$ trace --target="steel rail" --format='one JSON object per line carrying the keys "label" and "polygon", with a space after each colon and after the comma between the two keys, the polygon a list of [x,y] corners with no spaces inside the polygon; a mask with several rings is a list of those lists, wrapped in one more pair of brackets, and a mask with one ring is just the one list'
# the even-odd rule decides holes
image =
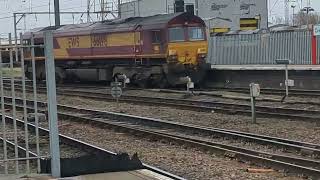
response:
{"label": "steel rail", "polygon": [[311,160],[294,157],[287,156],[268,153],[246,149],[214,142],[196,139],[178,135],[172,135],[172,134],[154,130],[149,130],[141,128],[136,127],[136,125],[132,126],[120,123],[116,123],[108,121],[94,119],[83,117],[75,116],[70,114],[68,115],[64,115],[79,123],[79,120],[86,121],[89,123],[95,123],[99,128],[103,125],[124,129],[130,132],[134,131],[143,136],[151,136],[157,139],[165,139],[184,144],[188,145],[195,148],[201,148],[207,151],[218,153],[222,155],[226,156],[240,160],[254,162],[258,165],[265,165],[270,166],[278,170],[288,170],[293,173],[303,174],[308,175],[312,177],[320,177],[320,173],[319,166],[320,161]]}
{"label": "steel rail", "polygon": [[[74,90],[71,91],[77,94],[70,93],[70,90],[66,89],[67,88],[77,87],[78,88],[89,88],[93,89],[98,88],[98,89],[102,87],[102,86],[85,85],[71,84],[65,84],[57,88],[61,89],[60,90],[59,94],[62,95],[76,96],[88,98],[94,98],[98,100],[101,99],[102,94],[106,101],[107,100],[112,100],[109,94],[95,92]],[[222,96],[224,95],[218,94],[214,94],[214,93],[198,90],[191,93],[194,95],[204,95],[221,98],[225,98],[244,101],[250,101],[250,97]],[[320,102],[293,101],[288,101],[282,102],[281,99],[273,99],[267,98],[259,99],[259,98],[255,100],[257,101],[266,102],[276,102],[286,104],[292,104],[313,105],[320,106]],[[145,90],[153,92],[171,93],[186,94],[190,94],[190,92],[176,90],[166,89],[152,89],[130,88],[126,88],[126,90]],[[284,114],[274,114],[269,112],[269,114],[266,114],[260,113],[261,116],[268,115],[272,117],[277,117],[288,118],[288,113]],[[38,88],[40,92],[45,93],[46,88],[41,86]],[[299,109],[288,109],[293,113],[299,112]],[[291,115],[291,118],[299,119],[302,116],[295,116]],[[251,114],[248,112],[243,112],[243,114],[247,115]],[[314,120],[314,118],[312,117],[307,117],[307,119]],[[197,110],[197,108],[194,108],[190,107],[189,109],[193,110]],[[225,112],[230,112],[228,111],[218,110],[216,111]],[[128,100],[124,99],[125,102],[130,102],[130,100]],[[205,111],[205,107],[199,110]],[[20,87],[21,85],[16,84],[17,87]],[[122,97],[123,100],[123,97],[127,97],[129,95],[126,95]],[[63,91],[67,91],[67,93],[63,93]],[[89,96],[88,94],[89,93],[93,96]],[[312,110],[309,113],[313,114]],[[305,110],[302,110],[302,114]],[[237,113],[240,114],[239,110]],[[32,86],[29,87],[32,88]],[[290,114],[289,117],[290,119]]]}
{"label": "steel rail", "polygon": [[[211,95],[205,92],[214,91],[225,91],[243,93],[249,94],[250,91],[249,88],[239,87],[237,87],[221,88],[217,87],[218,88],[215,88],[195,89],[194,92],[195,94],[206,95]],[[303,96],[301,97],[312,96],[320,96],[320,90],[312,90],[294,89],[290,89],[290,94],[297,96]],[[269,88],[262,88],[261,91],[263,94],[278,95],[283,95],[285,94],[285,90],[283,89]],[[186,93],[186,91],[185,90],[169,89],[159,89],[159,92],[176,93]],[[77,89],[79,86],[75,84],[63,84],[63,87],[73,87],[76,85]],[[81,86],[81,84],[80,83],[80,87],[92,87],[92,88],[96,87],[98,88],[99,86],[90,85],[88,86]],[[143,90],[140,88],[134,88],[132,89]],[[16,81],[21,81],[18,79],[16,79]]]}
{"label": "steel rail", "polygon": [[[316,144],[307,143],[288,140],[283,139],[269,136],[263,136],[261,135],[242,132],[223,129],[215,128],[210,128],[197,125],[169,121],[158,119],[137,116],[111,112],[94,110],[90,109],[78,108],[67,106],[60,105],[59,108],[64,109],[71,112],[75,112],[75,110],[81,114],[86,113],[95,115],[94,117],[110,119],[116,119],[122,122],[147,125],[154,127],[164,127],[172,129],[182,129],[186,132],[188,131],[192,133],[205,134],[214,135],[218,135],[224,137],[229,137],[239,139],[241,139],[252,142],[256,142],[262,144],[269,144],[297,151],[301,151],[310,152],[315,155],[320,157],[320,146]],[[64,113],[59,113],[62,115]]]}
{"label": "steel rail", "polygon": [[278,170],[284,170],[288,171],[292,173],[301,174],[307,175],[308,177],[319,178],[320,176],[320,171],[319,169],[320,161],[311,160],[281,155],[273,154],[246,149],[214,142],[201,140],[193,138],[188,138],[184,136],[177,135],[173,135],[168,133],[161,132],[154,130],[150,130],[142,128],[138,128],[135,123],[133,127],[132,124],[126,124],[115,122],[103,120],[100,118],[97,119],[90,117],[75,116],[74,114],[59,113],[60,119],[61,117],[78,122],[81,121],[93,123],[99,127],[106,126],[116,127],[116,128],[132,132],[133,131],[139,134],[143,134],[143,137],[148,136],[156,137],[158,139],[165,139],[183,144],[186,144],[192,147],[201,148],[207,151],[213,152],[224,155],[241,160],[253,162],[260,165],[264,165],[270,166]]}
{"label": "steel rail", "polygon": [[[314,176],[319,173],[318,170],[309,167],[319,167],[319,161],[310,160],[299,158],[284,156],[278,155],[252,151],[245,149],[238,148],[236,147],[228,146],[221,144],[218,145],[211,142],[209,144],[208,142],[204,143],[204,141],[200,141],[195,139],[187,139],[184,137],[179,137],[175,137],[185,141],[188,140],[202,144],[211,145],[209,146],[215,145],[219,147],[223,146],[224,148],[228,147],[229,153],[234,153],[235,148],[242,153],[251,153],[251,155],[265,158],[276,161],[280,161],[282,163],[287,163],[291,164],[286,169],[296,168],[293,172],[303,172],[308,174]],[[70,119],[75,119],[79,120],[79,119],[91,122],[96,122],[97,124],[98,120],[93,120],[92,117],[84,117],[74,116],[73,114],[59,113],[59,117],[62,117]],[[319,149],[310,148],[306,147],[301,147],[280,142],[279,144],[296,148],[303,148],[304,150],[308,150],[313,152],[317,150],[317,154],[319,153]],[[138,129],[136,127],[132,129],[130,126],[124,127],[124,125],[110,122],[103,121],[102,123],[123,128],[130,128],[130,130]],[[97,116],[101,116],[102,111],[87,110],[88,111],[93,113]],[[126,120],[132,123],[133,119],[141,118],[136,116],[128,116],[132,118],[130,119]],[[83,113],[87,109],[76,109]],[[173,137],[173,135],[162,133],[162,135]],[[272,161],[273,166],[277,165],[278,162],[276,163]],[[121,113],[121,120],[123,123],[123,116]],[[117,115],[117,113],[110,114],[113,116]],[[235,136],[232,132],[228,134]],[[103,116],[98,118],[108,118]],[[261,140],[263,139],[256,138],[256,140]],[[156,119],[148,119],[149,121]],[[156,132],[159,136],[160,132]],[[268,142],[268,140],[264,140],[262,141]],[[303,165],[307,165],[307,167],[301,166]],[[63,107],[66,108],[73,108],[71,107]],[[144,122],[147,119],[143,118]],[[134,124],[136,125],[136,120]],[[204,128],[200,130],[205,130]],[[154,121],[151,123],[155,123]],[[244,137],[246,136],[242,136],[242,138]],[[308,144],[309,146],[312,144]],[[284,165],[288,166],[288,164]],[[155,133],[154,131],[151,132]],[[127,116],[129,115],[124,115]],[[162,124],[163,126],[163,121]],[[253,137],[248,137],[251,138]]]}
{"label": "steel rail", "polygon": [[[112,152],[85,142],[76,139],[62,134],[59,134],[59,136],[60,142],[70,146],[72,146],[85,151],[86,152],[87,152],[104,155],[113,156],[117,155],[117,153]],[[144,168],[149,170],[167,177],[176,180],[186,180],[183,178],[175,175],[152,166],[147,164],[143,163]],[[49,134],[49,130],[45,128],[41,127],[39,127],[39,134],[48,136]],[[35,132],[36,127],[34,124],[28,123],[28,128],[31,132]],[[17,119],[17,124],[20,128],[24,128],[24,126],[25,122],[21,120]],[[13,118],[8,116],[6,116],[7,123],[8,122],[13,123]],[[24,155],[25,155],[26,151],[23,151]]]}
{"label": "steel rail", "polygon": [[[221,97],[224,95],[218,94],[214,94],[211,92],[218,91],[225,91],[243,93],[249,94],[250,93],[249,89],[243,88],[214,88],[212,89],[197,89],[193,91],[192,92],[193,95],[205,95],[217,97]],[[131,88],[125,88],[128,90],[145,90],[153,92],[172,93],[185,94],[189,94],[191,93],[184,90],[166,89],[153,89]],[[61,89],[66,90],[65,88],[89,88],[93,89],[100,88],[100,89],[105,87],[107,86],[100,86],[76,84],[64,84],[59,86],[57,86]],[[291,90],[293,95],[310,96],[314,94],[319,94],[315,96],[320,96],[320,90]],[[264,94],[277,95],[281,95],[285,93],[284,90],[278,89],[262,89],[262,93]],[[281,99],[278,100],[274,99],[262,99],[264,100],[257,99],[260,101],[281,102]],[[43,86],[38,86],[38,89],[41,90],[45,91],[47,87]],[[231,99],[243,100],[247,100],[248,99],[238,98],[234,98],[228,97]],[[298,102],[300,101],[294,103],[298,103],[305,104],[310,102]],[[15,86],[20,87],[22,86],[19,84],[15,84]],[[292,102],[285,102],[286,104],[290,104]],[[313,103],[316,105],[320,105],[320,103]],[[22,80],[16,79],[16,81],[20,81]],[[9,85],[8,83],[4,83],[5,85]],[[248,97],[250,101],[250,97],[248,96]],[[9,80],[4,80],[7,81]]]}
{"label": "steel rail", "polygon": [[[19,157],[25,157],[26,155],[27,150],[23,147],[19,145],[18,144],[18,149]],[[14,152],[15,144],[15,143],[7,139],[6,138],[6,143],[9,149],[12,149]],[[29,159],[33,159],[36,160],[37,156],[37,154],[29,150],[29,152],[28,150],[29,156],[31,158],[28,158]],[[4,143],[4,140],[1,136],[0,138],[0,142],[3,143]],[[22,160],[27,160],[27,159],[27,158],[19,158],[21,159],[17,159],[21,161]],[[8,158],[7,162],[10,161],[14,161],[9,159]],[[3,160],[0,160],[0,162],[3,162]]]}
{"label": "steel rail", "polygon": [[[238,114],[244,115],[251,116],[251,106],[248,104],[237,104],[222,102],[209,102],[203,101],[187,100],[172,98],[163,98],[153,97],[139,96],[135,96],[123,95],[119,100],[119,102],[137,103],[141,104],[158,105],[168,107],[172,107],[189,110],[197,111],[212,112],[212,111],[225,113]],[[303,119],[304,121],[308,120],[313,122],[318,120],[320,116],[320,111],[312,110],[305,110],[294,108],[286,108],[263,106],[256,106],[257,115],[261,117],[271,117],[300,120]],[[101,100],[114,101],[114,99],[110,94],[101,93],[78,91],[74,90],[70,91],[65,90],[61,91],[58,90],[57,94],[63,95],[79,97]]]}
{"label": "steel rail", "polygon": [[[249,104],[237,104],[222,102],[203,101],[189,100],[170,98],[149,97],[145,96],[137,96],[123,95],[119,100],[119,102],[124,102],[140,104],[146,104],[163,106],[168,107],[173,107],[181,109],[197,111],[212,112],[212,111],[224,113],[244,115],[251,116],[251,108]],[[287,108],[264,106],[256,106],[256,114],[260,117],[270,117],[299,120],[315,122],[318,122],[320,115],[320,111],[314,110],[309,110],[293,108]],[[57,91],[57,94],[61,95],[94,99],[99,100],[114,101],[114,99],[110,94],[84,91],[61,89]],[[40,93],[45,93],[45,91],[39,90]]]}
{"label": "steel rail", "polygon": [[[219,91],[219,89],[215,89],[199,90],[192,91],[193,96],[194,95],[205,95],[215,97],[233,99],[235,100],[250,101],[250,97],[248,97],[225,96],[221,94],[215,94],[209,91]],[[320,102],[316,102],[296,101],[286,101],[284,102],[280,99],[265,98],[259,99],[259,98],[255,100],[258,101],[265,102],[277,102],[285,104],[294,104],[313,105],[320,106]],[[164,89],[153,89],[131,88],[126,88],[126,90],[141,90],[154,92],[167,93],[189,94],[191,93],[184,90]],[[64,88],[83,88],[100,89],[106,87],[104,86],[85,85],[79,84],[64,84],[60,86],[57,87],[61,90],[68,90]],[[320,91],[318,90],[290,90],[294,92],[297,91],[298,95],[300,94],[303,95],[304,93],[308,94],[308,91],[310,95],[311,97],[313,95],[311,93],[319,93],[319,97],[320,95]],[[276,93],[283,90],[277,89],[263,89],[266,91],[272,91],[269,93],[264,93],[267,94],[271,94],[271,96],[274,91],[276,95],[281,95],[285,92],[281,93]],[[237,88],[235,88],[236,90],[230,92],[237,92],[249,94],[249,90],[245,88],[242,89],[244,90],[237,90]],[[41,86],[37,88],[41,91],[45,92],[45,87]],[[228,88],[220,88],[220,90],[224,90],[222,89],[228,90]],[[22,86],[17,84],[16,84],[17,87]],[[306,97],[307,95],[306,95],[302,97]],[[94,93],[87,91],[90,93]],[[60,94],[63,95],[63,93]],[[73,90],[76,91],[78,90]]]}
{"label": "steel rail", "polygon": [[[158,127],[165,127],[173,129],[179,129],[189,130],[189,132],[215,135],[219,135],[223,137],[228,137],[246,140],[263,144],[269,144],[290,149],[301,152],[309,152],[309,154],[313,154],[320,157],[320,145],[298,141],[269,136],[237,131],[225,129],[204,127],[199,125],[189,124],[158,119],[152,118],[142,117],[120,113],[81,108],[58,104],[59,115],[65,115],[60,111],[63,110],[68,111],[80,114],[86,113],[90,115],[94,114],[96,118],[97,117],[109,119],[113,119],[115,118],[124,122],[133,123],[138,123],[151,126]],[[41,110],[38,111],[46,114],[46,103],[42,102],[38,102],[39,107],[44,108]],[[28,100],[27,102],[29,111],[33,112],[33,102]],[[22,99],[15,99],[20,105],[16,104],[17,108],[22,108]],[[11,102],[9,97],[5,97],[5,101],[7,101],[6,106],[12,106]]]}
{"label": "steel rail", "polygon": [[[309,96],[313,96],[319,97],[320,95],[320,91],[318,90],[304,90],[294,89],[290,89],[289,91],[291,95],[298,96],[306,97]],[[226,91],[240,93],[246,93],[248,94],[250,92],[248,88],[234,87],[236,88],[213,88],[209,90],[220,91]],[[283,95],[285,94],[285,90],[281,89],[265,88],[263,89],[261,89],[261,93],[265,94],[276,95]],[[206,91],[205,89],[204,91]]]}

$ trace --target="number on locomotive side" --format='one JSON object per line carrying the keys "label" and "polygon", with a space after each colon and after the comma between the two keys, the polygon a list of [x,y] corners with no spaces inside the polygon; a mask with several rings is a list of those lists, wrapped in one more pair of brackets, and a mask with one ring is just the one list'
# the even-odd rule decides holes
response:
{"label": "number on locomotive side", "polygon": [[73,37],[68,38],[68,40],[69,48],[75,48],[80,47],[80,38],[77,36]]}
{"label": "number on locomotive side", "polygon": [[106,35],[93,35],[91,39],[92,39],[92,47],[106,47],[107,45],[106,39]]}

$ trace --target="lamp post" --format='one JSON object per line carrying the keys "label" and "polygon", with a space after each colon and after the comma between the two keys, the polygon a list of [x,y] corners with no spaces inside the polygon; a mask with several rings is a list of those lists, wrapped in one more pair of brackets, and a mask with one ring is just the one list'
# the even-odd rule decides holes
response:
{"label": "lamp post", "polygon": [[293,24],[294,27],[295,25],[295,18],[294,20],[295,16],[294,18],[295,13],[295,9],[296,5],[291,5],[291,7],[293,10],[292,18]]}
{"label": "lamp post", "polygon": [[[311,55],[312,59],[312,63],[313,65],[317,64],[317,39],[315,35],[314,36],[314,31],[312,30],[311,44],[312,50]],[[309,20],[309,13],[315,11],[311,6],[310,8],[310,0],[308,2],[308,6],[303,8],[304,9],[300,10],[307,13],[307,30],[310,31]],[[313,29],[313,26],[312,27]]]}
{"label": "lamp post", "polygon": [[314,12],[315,11],[312,7],[308,6],[306,7],[305,7],[300,11],[305,12],[306,12],[307,16],[307,26],[309,30],[309,14],[310,12]]}

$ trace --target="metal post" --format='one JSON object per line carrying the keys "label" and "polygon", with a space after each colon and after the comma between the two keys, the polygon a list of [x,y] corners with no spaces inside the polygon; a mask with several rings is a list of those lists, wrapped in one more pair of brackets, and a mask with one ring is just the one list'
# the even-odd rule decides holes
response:
{"label": "metal post", "polygon": [[256,98],[252,96],[251,97],[251,102],[252,116],[252,123],[255,124],[256,124],[256,106],[255,108],[256,102]]}
{"label": "metal post", "polygon": [[16,15],[14,12],[14,31],[15,45],[16,46],[15,53],[15,59],[16,57],[15,61],[17,62],[18,61],[18,57],[17,44],[17,37],[18,39],[17,34],[17,24],[16,20],[17,22]]}
{"label": "metal post", "polygon": [[54,7],[55,21],[55,26],[60,26],[60,6],[59,8],[60,4],[59,6],[59,0],[54,0]]}
{"label": "metal post", "polygon": [[101,21],[104,21],[105,16],[104,11],[105,13],[105,7],[104,2],[105,4],[104,0],[101,0],[100,4],[101,2],[100,7],[101,5]]}
{"label": "metal post", "polygon": [[48,117],[49,121],[50,139],[50,144],[51,164],[51,172],[53,177],[60,177],[60,159],[59,136],[58,128],[57,111],[56,89],[55,72],[55,66],[53,50],[53,35],[51,31],[47,31],[44,33],[45,39],[45,53],[46,61],[45,59],[46,73],[47,92],[48,106]]}
{"label": "metal post", "polygon": [[307,3],[307,7],[308,5],[307,10],[307,28],[309,32],[309,11],[310,5],[310,1],[308,0]]}
{"label": "metal post", "polygon": [[168,0],[166,0],[165,4],[166,2],[166,14],[169,14],[169,11]]}
{"label": "metal post", "polygon": [[[24,123],[25,138],[26,156],[26,172],[29,173],[30,173],[30,169],[29,152],[29,145],[28,128],[28,124],[27,111],[26,94],[26,88],[25,79],[26,81],[25,74],[25,69],[24,64],[25,66],[24,59],[24,49],[22,48],[20,48],[21,63],[22,79],[23,98],[23,105]],[[20,33],[20,44],[23,45],[23,42],[22,33]],[[17,55],[16,57],[18,57]]]}
{"label": "metal post", "polygon": [[252,83],[249,85],[250,89],[251,104],[252,119],[252,123],[256,123],[256,116],[255,101],[255,97],[253,93],[254,83]]}
{"label": "metal post", "polygon": [[187,76],[187,92],[188,94],[192,94],[193,93],[189,90],[192,89],[194,88],[194,83],[193,83],[191,78]]}
{"label": "metal post", "polygon": [[116,98],[117,110],[121,111],[120,110],[119,99],[119,97]]}
{"label": "metal post", "polygon": [[[7,139],[6,134],[6,124],[5,111],[4,94],[3,80],[2,63],[2,51],[0,47],[0,78],[1,96],[1,110],[2,124],[3,142],[4,160],[5,174],[8,174],[8,164],[7,160],[8,160],[7,150],[7,146],[6,139]],[[1,44],[1,38],[0,40],[0,46]]]}
{"label": "metal post", "polygon": [[289,15],[290,17],[289,12],[289,0],[284,0],[285,5],[284,3],[285,9],[284,8],[285,12],[285,24],[288,25],[289,25]]}
{"label": "metal post", "polygon": [[287,98],[289,94],[289,84],[287,83],[289,83],[288,79],[289,81],[288,74],[288,66],[286,63],[285,68],[285,75],[286,81],[285,79],[286,93]]}
{"label": "metal post", "polygon": [[199,16],[199,1],[197,0],[195,0],[195,3],[196,15]]}
{"label": "metal post", "polygon": [[89,4],[91,4],[91,0],[87,0],[87,23],[91,22],[90,21],[90,9],[91,5]]}
{"label": "metal post", "polygon": [[293,8],[293,18],[292,16],[293,22],[293,26],[295,26],[295,7],[297,6],[292,6]]}
{"label": "metal post", "polygon": [[317,42],[317,36],[316,36],[314,28],[315,28],[315,25],[312,25],[311,41],[312,55],[311,54],[312,58],[312,65],[316,65],[317,63],[317,50],[318,48],[317,45],[318,47]]}
{"label": "metal post", "polygon": [[40,172],[41,170],[40,163],[40,159],[41,155],[40,154],[39,137],[39,125],[38,110],[37,91],[36,74],[35,56],[34,43],[34,35],[35,34],[31,33],[31,50],[32,66],[33,90],[34,111],[35,119],[35,123],[36,141],[36,152],[38,157],[37,158],[37,171]]}
{"label": "metal post", "polygon": [[121,18],[121,0],[118,0],[118,18]]}
{"label": "metal post", "polygon": [[260,94],[260,85],[258,84],[252,83],[249,85],[250,89],[251,102],[252,118],[252,123],[255,124],[256,122],[256,109],[255,104],[256,106],[256,96],[257,98]]}
{"label": "metal post", "polygon": [[[12,102],[13,118],[14,134],[15,152],[15,166],[16,164],[15,170],[16,174],[19,174],[19,163],[17,159],[19,158],[18,149],[17,131],[16,111],[16,105],[15,88],[15,84],[14,75],[11,75],[11,86]],[[14,71],[13,66],[13,55],[12,48],[9,48],[10,58],[10,71],[12,72]],[[9,35],[9,46],[12,46],[12,36],[10,32]]]}

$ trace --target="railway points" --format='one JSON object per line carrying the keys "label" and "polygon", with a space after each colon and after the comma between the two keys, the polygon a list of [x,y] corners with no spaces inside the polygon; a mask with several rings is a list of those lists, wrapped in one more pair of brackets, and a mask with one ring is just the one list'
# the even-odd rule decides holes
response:
{"label": "railway points", "polygon": [[[183,180],[183,178],[179,177],[167,172],[149,165],[141,163],[139,159],[135,158],[129,159],[126,158],[127,154],[117,154],[113,152],[109,151],[79,140],[63,135],[59,135],[62,146],[61,152],[63,153],[62,158],[66,159],[61,163],[63,169],[62,172],[62,176],[66,177],[74,176],[78,174],[85,174],[102,173],[106,171],[129,171],[130,175],[132,173],[137,175],[131,175],[131,178],[138,179],[142,177],[148,179],[170,179]],[[42,148],[44,146],[49,146],[48,142],[49,130],[45,128],[49,126],[47,125],[39,128],[42,139],[40,139]],[[49,161],[46,158],[50,155],[46,154],[50,151],[47,149],[42,149],[41,155],[42,159],[41,161],[43,169],[41,169],[41,173],[46,174],[51,172],[45,168]],[[10,149],[14,149],[15,143],[10,141],[10,136],[6,141]],[[24,129],[24,121],[16,119],[17,124],[19,128]],[[36,128],[34,124],[30,123],[29,122],[28,127],[33,134]],[[35,149],[30,149],[29,153],[31,157],[35,157],[40,156],[35,153]],[[13,124],[14,120],[12,117],[6,116],[6,122],[9,124]],[[20,146],[19,147],[19,153],[24,154],[26,153],[26,149]],[[99,163],[105,164],[107,167],[100,167]],[[30,168],[33,172],[37,172],[35,167]],[[108,164],[119,164],[116,166],[108,166]],[[99,175],[102,177],[108,177],[108,173],[104,175]],[[95,166],[96,169],[90,170],[91,166]],[[100,161],[100,162],[96,164],[92,163],[94,161]],[[126,173],[122,173],[122,177],[126,175]],[[117,176],[121,177],[121,172]],[[72,159],[77,159],[76,161],[72,161]],[[20,138],[23,140],[24,136]],[[2,143],[3,145],[3,139],[1,139]],[[21,145],[24,143],[20,141]],[[107,169],[111,167],[113,169]]]}
{"label": "railway points", "polygon": [[[124,95],[117,101],[122,102],[140,104],[156,105],[160,106],[169,107],[173,107],[179,109],[185,109],[189,110],[198,111],[210,112],[212,111],[217,112],[248,115],[251,115],[251,106],[245,101],[241,102],[242,98],[234,98],[238,101],[227,101],[223,98],[208,98],[205,100],[192,100],[177,98],[173,98],[157,97],[138,95]],[[316,103],[312,104],[307,102],[289,102],[285,105],[289,107],[284,107],[284,105],[279,98],[277,107],[275,102],[256,106],[257,114],[260,117],[275,117],[285,119],[291,119],[317,122],[320,112],[320,111],[315,108],[320,104]],[[78,90],[71,88],[61,88],[63,89],[58,89],[57,93],[60,95],[69,96],[80,97],[88,99],[93,99],[101,101],[114,101],[114,99],[110,93],[100,92],[96,92],[84,90]],[[290,104],[308,104],[309,107],[315,110],[301,109],[294,107],[290,107]],[[44,93],[47,91],[39,90],[39,93]],[[241,93],[242,92],[246,92],[246,89],[242,89]]]}
{"label": "railway points", "polygon": [[[129,120],[123,120],[126,118],[122,117],[120,121],[118,120],[111,120],[110,124],[106,126],[110,128],[112,127],[118,129],[122,129],[122,132],[133,131],[138,127],[144,131],[140,132],[142,131],[138,132],[141,133],[145,131],[150,131],[149,128],[151,128],[153,133],[159,134],[159,131],[161,135],[169,136],[171,135],[167,133],[163,133],[163,131],[166,132],[173,132],[178,133],[175,137],[176,138],[183,139],[186,135],[181,136],[176,129],[172,130],[166,129],[168,128],[158,130],[158,132],[154,129],[158,129],[155,127],[167,127],[164,125],[159,125],[152,123],[151,122],[151,127],[147,128],[138,126],[139,123],[137,123],[133,120],[135,119],[139,119],[139,117],[130,117],[133,118],[132,121],[129,117]],[[193,103],[195,106],[191,108],[192,107],[189,108],[195,110],[194,108],[196,107],[201,108],[200,103],[205,104],[207,103],[210,104],[210,102],[206,102],[187,100],[172,99],[168,98],[165,101],[164,98],[147,97],[131,96],[127,96],[125,95],[121,101],[123,101],[137,104],[137,103],[153,105],[153,106],[157,105],[161,105],[162,100],[168,104],[164,104],[162,105],[168,107],[171,101],[172,106],[177,108],[179,103],[182,104],[189,104],[189,105]],[[94,116],[98,123],[102,123],[102,124],[96,126],[102,126],[104,121],[103,119],[102,122],[101,122],[101,118],[105,118],[109,120],[110,122],[109,116],[113,117],[116,115],[111,113],[112,114],[106,115],[108,113],[106,112],[97,111],[85,109],[79,109],[76,111],[74,111],[75,109],[71,107],[65,107],[61,106],[61,109],[66,108],[66,113],[60,113],[60,116],[65,117],[65,119],[70,120],[77,122],[76,119],[81,119],[85,122],[89,122],[92,121],[92,115],[84,115],[87,113],[83,113],[87,111],[92,111],[92,114],[96,114]],[[71,88],[69,87],[60,88],[62,88],[56,92],[58,92],[58,95],[61,89],[61,93],[60,95],[69,96],[77,96],[81,98],[90,99],[96,99],[102,101],[108,100],[112,101],[112,98],[110,94],[94,92],[85,91],[77,90],[71,90]],[[199,136],[192,135],[189,137],[191,135],[188,135],[189,138],[184,138],[184,140],[191,140],[195,142],[202,143],[204,143],[217,146],[218,144],[216,144],[212,142],[210,144],[211,139],[209,137],[209,142],[199,141],[199,138],[203,140],[203,136],[197,137]],[[309,164],[313,163],[312,168],[316,163],[317,165],[317,160],[313,161],[314,160],[301,159],[297,158],[299,159],[287,159],[288,161],[293,162],[295,162],[292,164],[296,164],[298,162]],[[240,133],[240,135],[248,136],[246,135],[248,135],[252,137],[259,138],[259,135],[255,134],[247,134],[243,132],[237,132],[237,133],[230,131],[226,130],[216,129],[215,135],[218,131],[230,133],[232,134],[235,133],[235,134]],[[311,149],[307,150],[310,146],[315,148],[315,144],[309,144],[309,146],[308,143],[304,145],[307,147],[306,151],[305,149],[300,152],[306,152]],[[288,145],[289,140],[282,139],[282,141],[280,138],[281,145]],[[233,148],[229,145],[233,143],[227,142],[225,143],[227,144],[219,144],[219,147],[220,146],[224,146],[226,149],[225,145],[228,144],[229,146],[227,149],[231,150]],[[305,144],[303,142],[294,142],[294,146],[301,148],[299,144],[300,143]],[[295,109],[289,110],[291,108],[287,108],[287,112],[288,111],[296,114]],[[202,129],[198,131],[199,134],[203,133],[208,134],[206,133],[205,133],[203,127]],[[149,126],[146,122],[139,120],[139,121],[143,122],[143,126]],[[40,103],[39,102],[39,107],[45,107],[45,105]],[[93,91],[98,91],[102,89],[97,88],[92,88],[95,90]],[[10,102],[10,97],[6,97],[9,98],[5,101]],[[309,113],[315,115],[313,114],[317,111],[312,111]],[[192,130],[192,133],[198,133],[194,130]],[[222,141],[218,139],[213,142]],[[298,117],[297,120],[301,119],[302,117]],[[38,92],[41,93],[41,87]],[[233,104],[229,104],[224,104],[230,106]],[[145,134],[146,137],[151,136],[146,134]],[[289,149],[291,148],[285,147],[285,149]],[[277,158],[286,158],[284,157],[280,157],[280,156]],[[267,141],[270,140],[267,136]],[[185,130],[183,130],[183,132],[188,132]],[[266,157],[268,153],[264,154]],[[32,105],[32,102],[28,102],[28,104],[31,103]],[[86,89],[86,86],[82,88]],[[212,102],[218,104],[220,103],[214,102]],[[295,116],[291,114],[291,117]],[[128,124],[125,124],[129,122],[132,122]],[[262,141],[262,144],[266,143]],[[244,149],[240,150],[244,152]],[[274,155],[273,153],[273,157],[277,157]],[[238,142],[236,145],[239,146]],[[16,100],[20,101],[21,104],[21,100]],[[275,147],[279,147],[278,145]],[[271,154],[268,155],[269,156],[271,156]],[[233,139],[234,137],[230,138]],[[235,138],[238,139],[239,137]],[[311,151],[316,152],[312,150],[311,150]],[[254,155],[254,152],[250,152],[253,153]],[[250,113],[250,111],[247,112]],[[79,114],[79,116],[76,115]],[[147,102],[149,101],[150,103]],[[195,104],[198,103],[200,104]],[[72,112],[74,113],[69,113]],[[124,116],[126,115],[121,115]],[[291,143],[292,145],[292,140]],[[295,151],[298,149],[294,150]],[[299,151],[302,149],[298,150]]]}
{"label": "railway points", "polygon": [[[264,165],[270,166],[276,169],[280,165],[280,170],[284,170],[304,174],[310,177],[317,177],[319,172],[316,170],[318,166],[319,162],[316,160],[295,157],[295,156],[289,153],[289,155],[269,154],[268,152],[264,152],[253,150],[248,150],[245,144],[241,145],[236,143],[238,147],[225,142],[221,144],[221,139],[212,140],[212,139],[205,136],[224,137],[228,137],[232,139],[237,139],[260,144],[266,145],[266,144],[281,148],[285,148],[287,153],[293,150],[292,152],[304,152],[308,151],[315,154],[309,154],[310,157],[317,157],[320,153],[319,147],[314,144],[292,141],[284,139],[241,132],[219,129],[214,129],[179,123],[174,123],[166,121],[122,114],[78,108],[59,105],[59,117],[64,119],[65,123],[69,121],[91,123],[95,124],[99,127],[112,127],[127,132],[134,132],[144,136],[150,136],[157,139],[168,139],[172,141],[190,145],[192,147],[201,147],[216,153],[236,154],[231,157],[241,160],[255,162],[258,166],[260,162]],[[20,103],[17,103],[17,108],[22,109],[21,99],[17,99]],[[46,103],[38,102],[42,107],[46,107]],[[32,111],[32,102],[28,101],[31,106],[28,109]],[[13,105],[9,103],[5,105],[11,106]],[[6,100],[10,103],[10,98]]]}
{"label": "railway points", "polygon": [[[147,0],[110,2],[106,0],[101,1],[101,12],[94,12],[102,21],[95,21],[90,15],[91,10],[96,8],[96,1],[88,0],[87,12],[74,12],[73,17],[78,13],[82,14],[80,24],[64,24],[58,13],[69,14],[59,10],[59,0],[55,0],[55,13],[56,26],[47,25],[27,30],[27,22],[23,31],[18,38],[19,23],[27,20],[29,15],[51,14],[51,12],[17,12],[13,14],[15,35],[8,34],[8,38],[0,39],[0,178],[26,178],[36,178],[53,179],[131,179],[135,180],[208,179],[291,179],[320,179],[320,110],[319,47],[318,25],[309,26],[309,11],[307,11],[307,24],[293,20],[293,26],[276,25],[268,27],[267,4],[244,0],[235,1],[195,0]],[[296,2],[285,2],[285,20],[288,25],[289,4],[295,10]],[[314,9],[308,4],[303,10]],[[81,20],[86,14],[87,22]],[[148,9],[150,1],[153,7]]]}

